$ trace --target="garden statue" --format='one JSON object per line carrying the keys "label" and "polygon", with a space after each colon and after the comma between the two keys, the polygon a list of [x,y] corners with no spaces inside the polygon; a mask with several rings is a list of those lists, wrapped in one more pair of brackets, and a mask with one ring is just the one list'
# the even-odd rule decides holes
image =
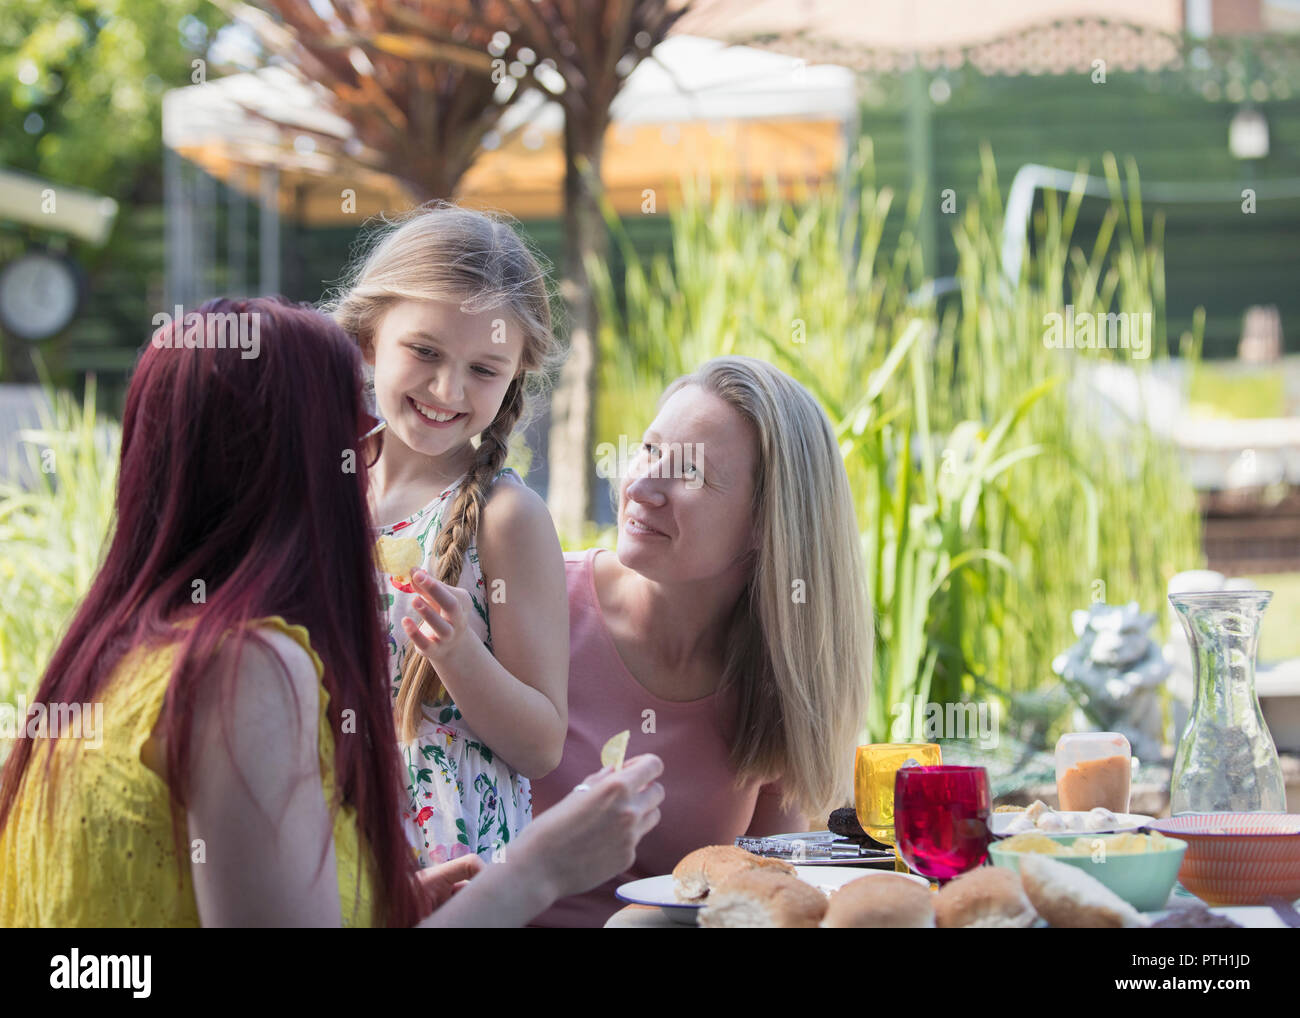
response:
{"label": "garden statue", "polygon": [[1084,730],[1094,725],[1100,730],[1120,732],[1128,738],[1135,757],[1154,761],[1161,757],[1164,740],[1159,689],[1171,670],[1159,647],[1148,634],[1157,616],[1141,613],[1135,601],[1121,607],[1098,602],[1085,611],[1072,612],[1072,624],[1079,641],[1053,660],[1053,670],[1064,679],[1083,709],[1075,727]]}

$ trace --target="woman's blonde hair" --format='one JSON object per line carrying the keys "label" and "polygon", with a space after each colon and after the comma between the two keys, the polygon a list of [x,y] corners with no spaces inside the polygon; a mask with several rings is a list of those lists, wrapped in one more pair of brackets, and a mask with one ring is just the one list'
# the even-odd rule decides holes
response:
{"label": "woman's blonde hair", "polygon": [[735,709],[731,761],[740,781],[781,779],[786,807],[796,804],[811,818],[843,804],[852,789],[852,763],[869,696],[873,656],[873,627],[867,582],[848,479],[831,424],[820,406],[804,387],[774,366],[750,357],[726,356],[713,359],[667,386],[659,405],[685,386],[696,385],[724,401],[755,426],[759,442],[752,513],[757,539],[753,574],[733,614],[719,696]]}
{"label": "woman's blonde hair", "polygon": [[[458,583],[470,543],[478,531],[483,507],[493,480],[506,461],[513,440],[531,418],[563,353],[554,333],[547,277],[542,260],[523,240],[507,218],[436,201],[386,222],[370,236],[367,247],[325,309],[354,337],[364,352],[373,353],[377,325],[394,304],[407,300],[454,302],[467,312],[502,309],[522,328],[523,346],[519,372],[509,385],[496,417],[482,433],[472,467],[440,529],[434,547],[434,575],[449,586]],[[443,700],[445,691],[433,666],[408,642],[402,661],[402,677],[396,708],[399,735],[405,742],[414,737],[422,702]]]}

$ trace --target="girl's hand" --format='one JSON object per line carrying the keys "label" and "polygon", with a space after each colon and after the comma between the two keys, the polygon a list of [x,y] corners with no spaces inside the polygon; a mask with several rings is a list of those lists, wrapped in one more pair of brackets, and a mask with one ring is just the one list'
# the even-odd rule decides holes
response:
{"label": "girl's hand", "polygon": [[413,599],[412,606],[424,623],[418,623],[409,617],[402,618],[403,629],[413,644],[441,673],[446,666],[454,666],[474,644],[482,643],[467,623],[474,609],[469,592],[462,588],[450,586],[437,580],[421,568],[412,573],[410,582],[420,596]]}
{"label": "girl's hand", "polygon": [[486,866],[478,855],[468,855],[445,863],[423,869],[416,874],[417,880],[416,894],[420,902],[420,914],[425,917],[441,906]]}
{"label": "girl's hand", "polygon": [[635,861],[637,844],[660,820],[659,806],[665,795],[664,787],[655,779],[663,772],[662,760],[650,753],[628,760],[619,772],[606,768],[586,778],[575,790],[524,828],[514,845],[509,846],[509,864],[519,862],[530,877],[545,886],[557,899],[589,890],[627,870]]}

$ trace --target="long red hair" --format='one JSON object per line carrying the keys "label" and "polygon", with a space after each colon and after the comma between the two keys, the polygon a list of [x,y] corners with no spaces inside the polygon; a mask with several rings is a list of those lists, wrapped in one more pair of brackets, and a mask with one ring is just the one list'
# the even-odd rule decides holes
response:
{"label": "long red hair", "polygon": [[[408,927],[418,919],[413,882],[414,861],[399,824],[400,775],[367,502],[365,457],[355,448],[365,416],[359,348],[338,325],[307,307],[263,298],[209,301],[198,310],[206,324],[212,315],[257,314],[256,347],[184,346],[205,328],[190,317],[162,328],[144,348],[130,384],[124,418],[114,523],[102,567],[47,667],[34,701],[42,703],[92,703],[127,650],[140,645],[179,644],[158,730],[166,736],[166,763],[178,844],[188,796],[192,723],[199,682],[224,636],[238,648],[253,636],[251,621],[274,614],[305,627],[321,660],[336,744],[334,777],[341,800],[356,809],[359,830],[375,863],[375,921]],[[20,738],[9,756],[0,785],[0,830],[13,808],[35,741]],[[204,582],[206,603],[194,606],[195,579]],[[349,734],[339,737],[344,710],[349,710]]]}

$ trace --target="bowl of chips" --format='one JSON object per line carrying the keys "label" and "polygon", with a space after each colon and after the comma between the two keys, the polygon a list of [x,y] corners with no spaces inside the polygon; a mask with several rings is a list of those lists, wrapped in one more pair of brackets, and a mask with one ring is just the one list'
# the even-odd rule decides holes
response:
{"label": "bowl of chips", "polygon": [[1139,911],[1154,911],[1164,908],[1176,881],[1187,843],[1154,831],[1150,834],[1128,833],[1101,835],[1050,836],[1033,831],[990,844],[989,853],[995,865],[1018,870],[1020,859],[1029,854],[1045,854],[1088,873]]}

